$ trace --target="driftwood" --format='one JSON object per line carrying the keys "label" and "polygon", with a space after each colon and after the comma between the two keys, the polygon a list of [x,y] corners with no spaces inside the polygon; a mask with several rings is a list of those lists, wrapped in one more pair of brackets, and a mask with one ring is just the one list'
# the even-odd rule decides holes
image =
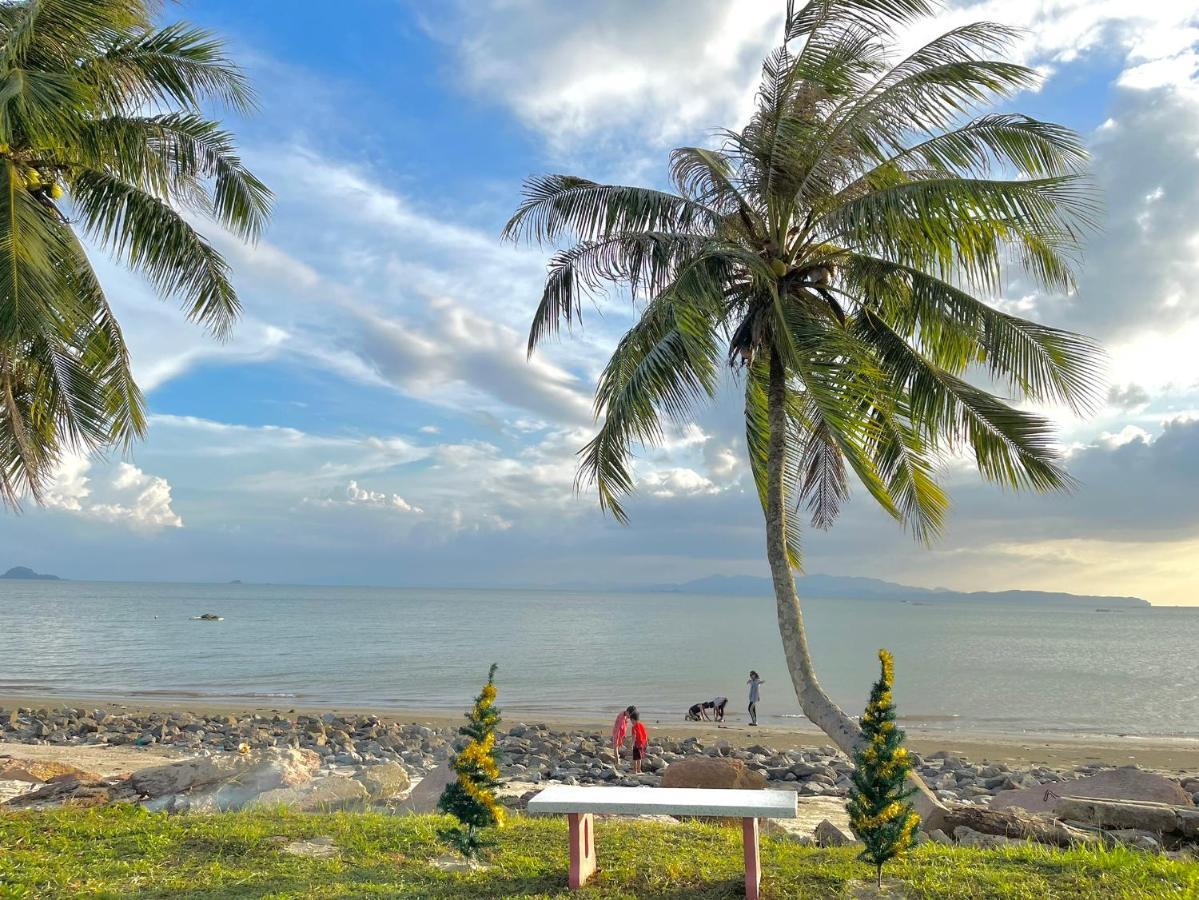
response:
{"label": "driftwood", "polygon": [[1145,801],[1134,801],[1065,796],[1058,799],[1055,805],[1055,813],[1063,818],[1090,823],[1102,827],[1125,829],[1134,829],[1189,838],[1199,838],[1199,809],[1192,807],[1182,807]]}
{"label": "driftwood", "polygon": [[1034,814],[1015,808],[994,810],[981,806],[963,806],[948,809],[943,818],[942,829],[951,834],[955,828],[962,826],[984,834],[999,835],[1010,838],[1027,840],[1062,847],[1085,843],[1098,843],[1103,840],[1099,834],[1070,826],[1052,817]]}

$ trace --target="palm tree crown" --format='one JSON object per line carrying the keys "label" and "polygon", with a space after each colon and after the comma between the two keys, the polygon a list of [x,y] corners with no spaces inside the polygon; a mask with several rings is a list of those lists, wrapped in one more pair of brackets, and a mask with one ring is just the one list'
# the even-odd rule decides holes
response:
{"label": "palm tree crown", "polygon": [[[637,445],[658,439],[665,420],[686,420],[697,402],[714,396],[725,361],[744,371],[744,405],[750,465],[766,506],[770,388],[785,408],[785,493],[792,503],[804,503],[815,526],[830,525],[847,495],[850,470],[886,511],[926,539],[941,527],[947,501],[934,476],[944,455],[969,451],[987,479],[1007,485],[1045,490],[1067,486],[1049,423],[965,379],[974,367],[1023,398],[1086,407],[1092,398],[1096,359],[1090,340],[999,311],[980,298],[997,293],[1009,268],[1018,267],[1045,289],[1070,289],[1075,250],[1094,210],[1085,175],[1086,154],[1077,136],[1065,128],[1016,114],[981,114],[982,108],[1035,83],[1035,72],[997,57],[1015,35],[1005,26],[983,23],[955,28],[900,59],[893,51],[895,28],[936,11],[930,0],[813,0],[799,9],[789,4],[784,43],[765,60],[753,118],[739,131],[723,131],[719,148],[683,147],[670,156],[674,192],[606,185],[563,174],[530,178],[505,236],[558,245],[529,337],[529,353],[546,335],[579,319],[583,299],[615,282],[645,305],[600,376],[596,402],[600,431],[582,452],[580,479],[596,485],[602,505],[623,521],[622,497],[635,487],[630,457]],[[798,545],[793,514],[786,524],[788,557],[796,565]]]}
{"label": "palm tree crown", "polygon": [[240,309],[225,260],[185,217],[189,213],[212,219],[242,238],[256,238],[269,216],[270,192],[239,160],[233,137],[204,115],[202,105],[214,101],[241,111],[253,106],[247,80],[211,35],[182,24],[154,27],[154,0],[22,0],[0,4],[0,500],[14,505],[26,493],[38,500],[62,453],[127,444],[145,431],[143,400],[132,376],[125,341],[81,241],[86,238],[147,277],[160,293],[180,299],[190,318],[224,337]]}

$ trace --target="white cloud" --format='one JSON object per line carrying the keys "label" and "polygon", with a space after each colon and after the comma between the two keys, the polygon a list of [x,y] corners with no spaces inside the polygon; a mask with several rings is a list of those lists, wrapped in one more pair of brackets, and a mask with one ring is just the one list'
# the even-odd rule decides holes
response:
{"label": "white cloud", "polygon": [[348,484],[345,491],[345,502],[351,505],[358,505],[385,508],[417,514],[423,513],[422,509],[411,504],[398,494],[374,491],[363,488],[355,480],[351,480]]}
{"label": "white cloud", "polygon": [[119,461],[114,468],[102,464],[100,473],[93,472],[94,462],[82,456],[74,455],[63,459],[46,495],[46,506],[90,518],[123,524],[137,530],[148,531],[183,527],[183,519],[172,509],[172,487],[165,478],[147,473],[133,464]]}
{"label": "white cloud", "polygon": [[780,35],[784,4],[779,0],[660,0],[651,4],[632,0],[564,4],[541,0],[454,3],[453,14],[433,27],[458,48],[471,87],[510,105],[520,118],[560,145],[607,130],[635,129],[642,142],[653,144],[667,143],[693,131],[737,120],[749,107],[763,53]]}
{"label": "white cloud", "polygon": [[[658,146],[682,139],[693,140],[715,127],[735,127],[748,113],[762,58],[781,39],[783,0],[660,0],[651,5],[633,0],[560,4],[545,0],[494,0],[453,4],[454,14],[430,27],[458,50],[470,87],[482,94],[498,98],[560,150],[613,142],[620,133],[636,135],[628,141]],[[1018,57],[1048,73],[1091,52],[1109,48],[1125,57],[1122,84],[1144,88],[1177,86],[1194,76],[1199,25],[1193,0],[962,0],[900,37],[905,49],[968,21],[994,21],[1027,29],[1027,37],[1017,50]]]}
{"label": "white cloud", "polygon": [[649,473],[640,479],[640,485],[652,496],[660,498],[670,498],[720,493],[720,488],[707,478],[690,468],[680,467]]}

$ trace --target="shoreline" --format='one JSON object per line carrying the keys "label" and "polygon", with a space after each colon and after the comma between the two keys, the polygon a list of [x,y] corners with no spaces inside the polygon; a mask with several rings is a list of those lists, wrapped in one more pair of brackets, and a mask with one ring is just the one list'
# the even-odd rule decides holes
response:
{"label": "shoreline", "polygon": [[[1199,738],[1073,734],[965,732],[906,726],[909,746],[922,755],[944,750],[977,761],[1064,767],[1093,763],[1112,765],[1136,765],[1152,769],[1181,772],[1199,770]],[[28,708],[41,709],[69,708],[140,713],[186,712],[198,715],[269,713],[300,715],[374,715],[387,723],[416,724],[437,728],[455,728],[462,722],[463,710],[385,709],[358,706],[290,704],[281,698],[263,698],[258,702],[129,698],[110,698],[0,694],[0,709]],[[829,746],[828,737],[805,721],[762,725],[754,729],[739,721],[725,724],[661,721],[647,715],[646,722],[659,737],[670,739],[693,737],[726,740],[736,748],[764,744],[783,750]],[[592,715],[548,714],[517,710],[504,712],[506,725],[542,723],[556,730],[589,730],[605,734],[612,724],[607,719]]]}

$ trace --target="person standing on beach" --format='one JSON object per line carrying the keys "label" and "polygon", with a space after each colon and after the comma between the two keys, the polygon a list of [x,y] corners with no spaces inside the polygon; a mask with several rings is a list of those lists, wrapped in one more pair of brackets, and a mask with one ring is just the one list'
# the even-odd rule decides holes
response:
{"label": "person standing on beach", "polygon": [[746,683],[749,685],[748,700],[748,710],[750,717],[749,726],[758,726],[756,708],[760,698],[759,685],[765,684],[756,671],[751,670],[749,674],[749,679]]}
{"label": "person standing on beach", "polygon": [[636,714],[636,707],[630,706],[618,713],[612,728],[612,741],[614,758],[613,762],[614,770],[619,770],[620,757],[625,743],[630,715]]}
{"label": "person standing on beach", "polygon": [[641,723],[638,711],[634,707],[630,713],[630,718],[633,724],[632,729],[633,740],[632,755],[633,766],[632,770],[633,774],[642,774],[642,762],[647,752],[648,736],[645,726]]}

